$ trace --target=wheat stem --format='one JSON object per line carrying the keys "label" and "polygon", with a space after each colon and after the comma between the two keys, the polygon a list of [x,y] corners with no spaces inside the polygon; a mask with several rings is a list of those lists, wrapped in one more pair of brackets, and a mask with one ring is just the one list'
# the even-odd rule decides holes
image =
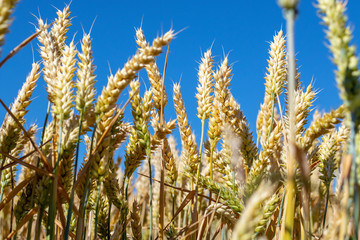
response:
{"label": "wheat stem", "polygon": [[[124,215],[122,216],[123,220],[123,227],[122,240],[126,240],[127,238],[126,228],[127,224],[127,216],[128,210],[126,207]],[[128,200],[128,190],[129,182],[129,178],[126,178],[125,189],[125,199],[127,203]]]}
{"label": "wheat stem", "polygon": [[295,188],[296,190],[295,173],[296,156],[295,149],[295,110],[295,95],[294,97],[296,83],[295,54],[295,44],[294,33],[297,1],[293,1],[293,5],[289,6],[281,5],[284,7],[287,33],[288,51],[288,98],[289,106],[288,104],[289,114],[289,143],[287,165],[287,185],[285,201],[285,220],[281,230],[281,239],[292,239],[293,235],[294,226],[295,204]]}
{"label": "wheat stem", "polygon": [[73,205],[74,201],[75,189],[74,185],[75,185],[77,173],[78,160],[79,154],[79,148],[81,135],[81,131],[84,115],[84,111],[80,111],[79,128],[78,132],[76,150],[75,161],[73,177],[73,182],[70,199],[69,207],[67,217],[67,221],[65,230],[64,235],[64,240],[67,240],[69,236],[69,235],[71,220]]}
{"label": "wheat stem", "polygon": [[[78,222],[77,223],[76,240],[81,240],[83,235],[84,224],[86,205],[87,207],[88,198],[90,190],[90,171],[87,171],[85,178],[84,194],[83,195],[81,199],[80,206]],[[93,130],[92,135],[89,152],[88,161],[90,160],[91,155],[93,147],[94,139],[97,127],[97,123],[96,122]],[[72,186],[75,188],[76,186],[77,185]]]}
{"label": "wheat stem", "polygon": [[58,154],[57,152],[58,157],[56,162],[54,166],[53,172],[55,176],[54,177],[52,184],[50,195],[49,211],[48,218],[48,229],[47,233],[48,237],[50,240],[54,240],[55,238],[55,224],[56,212],[57,204],[56,206],[57,194],[57,190],[58,180],[59,170],[58,166],[61,159],[61,144],[63,128],[63,124],[64,118],[63,114],[60,114],[59,130],[58,149]]}
{"label": "wheat stem", "polygon": [[[49,100],[48,103],[47,110],[43,126],[42,135],[41,133],[40,149],[43,144],[45,134],[46,126],[47,124],[50,111],[51,103]],[[31,217],[28,223],[27,230],[27,240],[30,240],[31,238],[32,227],[33,217]],[[36,167],[39,167],[40,162],[40,158],[38,156]],[[31,202],[35,201],[34,200],[34,195],[35,191],[33,191],[32,194],[31,198]],[[36,178],[33,183],[33,188],[34,190],[37,182]]]}
{"label": "wheat stem", "polygon": [[201,120],[202,127],[201,128],[201,137],[199,149],[198,160],[197,172],[196,179],[196,187],[198,184],[200,174],[201,164],[202,148],[203,145],[204,133],[205,120],[204,116]]}
{"label": "wheat stem", "polygon": [[147,147],[146,152],[148,161],[149,175],[149,183],[150,187],[149,192],[149,196],[150,214],[150,237],[149,235],[150,240],[154,239],[153,238],[153,187],[152,174],[151,155],[151,146],[150,139],[148,139]]}
{"label": "wheat stem", "polygon": [[97,238],[98,224],[99,206],[100,194],[101,185],[101,182],[98,182],[97,191],[96,205],[95,214],[94,231],[94,239],[96,239]]}
{"label": "wheat stem", "polygon": [[[163,240],[164,234],[164,218],[165,198],[164,184],[165,182],[165,163],[164,159],[165,151],[165,145],[166,144],[162,143],[162,159],[161,163],[160,190],[159,214],[159,240]],[[164,67],[163,74],[161,81],[161,100],[160,119],[160,123],[161,127],[164,127],[165,125],[164,106],[165,108],[165,76],[166,72],[169,53],[170,45],[171,41],[169,41],[166,55]]]}

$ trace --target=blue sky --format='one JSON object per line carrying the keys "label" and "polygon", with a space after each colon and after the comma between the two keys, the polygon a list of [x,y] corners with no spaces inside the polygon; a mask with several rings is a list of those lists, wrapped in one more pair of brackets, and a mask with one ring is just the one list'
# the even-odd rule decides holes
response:
{"label": "blue sky", "polygon": [[[181,80],[183,97],[192,126],[196,134],[200,135],[200,121],[196,116],[195,96],[197,83],[197,69],[202,53],[211,46],[217,63],[223,59],[224,54],[230,53],[229,59],[233,66],[232,92],[250,122],[251,129],[255,131],[256,117],[264,92],[264,77],[266,72],[269,44],[275,32],[286,26],[281,11],[274,0],[206,1],[118,1],[72,0],[71,7],[73,22],[69,33],[70,39],[76,33],[75,39],[78,43],[82,36],[82,26],[87,32],[96,18],[92,31],[94,59],[97,66],[97,94],[106,84],[110,66],[113,73],[127,61],[136,52],[135,33],[134,28],[140,26],[142,20],[143,29],[148,41],[172,27],[177,31],[184,29],[171,44],[166,82],[167,93],[172,95],[172,83]],[[333,73],[334,67],[330,60],[330,54],[325,45],[325,35],[314,6],[314,1],[303,0],[300,4],[299,15],[296,24],[296,50],[303,83],[307,84],[314,79],[316,89],[320,90],[314,107],[326,111],[339,106],[340,102]],[[43,0],[21,0],[14,13],[15,18],[1,55],[1,59],[15,46],[34,32],[35,15],[51,21],[56,15],[56,8],[62,9],[67,2]],[[36,40],[35,40],[0,69],[0,78],[3,84],[0,90],[0,96],[8,105],[12,102],[30,70],[33,59],[32,46],[35,52],[35,60],[40,61]],[[41,127],[45,113],[47,101],[44,81],[41,78],[33,95],[34,99],[27,116],[28,124],[35,122]],[[353,42],[358,46],[360,41],[360,33],[358,28],[360,24],[360,0],[349,0],[347,12],[355,34]],[[176,118],[172,101],[167,105],[166,118]],[[146,80],[146,72],[141,72],[139,77]],[[161,68],[164,58],[163,54],[158,61]],[[5,111],[0,108],[0,117],[5,116]],[[144,83],[149,86],[148,80]]]}

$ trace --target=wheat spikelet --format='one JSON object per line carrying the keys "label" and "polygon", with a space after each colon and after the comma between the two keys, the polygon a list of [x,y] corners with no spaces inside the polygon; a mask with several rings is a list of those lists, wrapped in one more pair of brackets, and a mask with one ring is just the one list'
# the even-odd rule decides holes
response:
{"label": "wheat spikelet", "polygon": [[243,209],[243,204],[239,196],[230,189],[227,188],[206,177],[200,175],[198,184],[203,188],[205,189],[205,188],[214,193],[220,196],[220,198],[224,200],[224,203],[235,211],[235,212],[240,213]]}
{"label": "wheat spikelet", "polygon": [[95,238],[99,237],[101,239],[107,239],[108,234],[110,231],[110,229],[108,227],[108,221],[109,213],[108,215],[109,209],[109,202],[107,198],[103,195],[100,195],[99,208],[98,223],[98,231],[97,235],[99,236],[94,236]]}
{"label": "wheat spikelet", "polygon": [[176,165],[175,159],[171,151],[168,140],[166,137],[164,140],[164,146],[165,152],[164,152],[165,170],[166,168],[167,177],[169,181],[168,183],[171,185],[175,185],[177,180],[178,174],[177,166]]}
{"label": "wheat spikelet", "polygon": [[330,111],[329,113],[325,113],[322,117],[314,120],[310,125],[310,126],[305,132],[301,141],[301,145],[304,150],[307,151],[312,145],[314,141],[315,140],[321,136],[327,133],[332,129],[334,128],[336,124],[340,123],[341,119],[345,117],[344,111],[345,109],[344,105],[341,105],[340,107],[335,110]]}
{"label": "wheat spikelet", "polygon": [[213,84],[212,80],[213,66],[213,59],[211,55],[211,51],[210,49],[205,52],[203,58],[202,56],[200,67],[199,65],[198,77],[199,83],[197,89],[198,93],[196,95],[198,107],[197,106],[198,113],[198,117],[203,120],[204,119],[208,119],[210,114],[212,100],[212,96],[211,96]]}
{"label": "wheat spikelet", "polygon": [[265,95],[263,104],[261,105],[261,109],[258,115],[256,124],[257,128],[258,137],[260,137],[260,141],[263,142],[267,139],[269,134],[273,129],[272,123],[274,116],[274,108],[277,101],[277,97],[282,93],[282,89],[284,85],[286,77],[285,43],[286,42],[281,29],[274,37],[273,41],[270,45],[268,65],[267,70],[268,72],[265,77]]}
{"label": "wheat spikelet", "polygon": [[235,173],[232,165],[231,162],[233,156],[231,150],[229,145],[228,147],[227,142],[223,144],[222,149],[218,156],[214,160],[214,166],[216,171],[221,174],[221,178],[220,183],[228,187],[228,188],[233,190],[238,189],[238,185],[239,185],[235,180]]}
{"label": "wheat spikelet", "polygon": [[[19,121],[23,124],[25,123],[24,117],[27,112],[26,108],[27,108],[31,101],[30,99],[34,90],[37,81],[39,77],[39,72],[40,66],[36,63],[32,64],[32,69],[30,73],[27,77],[25,82],[22,87],[19,91],[18,95],[11,107],[11,111]],[[17,139],[19,138],[21,130],[19,128],[16,124],[12,117],[6,115],[3,123],[0,130],[0,148],[2,152],[9,153],[16,145]]]}
{"label": "wheat spikelet", "polygon": [[253,163],[249,172],[246,185],[245,191],[245,195],[248,197],[254,192],[259,185],[266,168],[267,168],[271,162],[273,165],[277,165],[277,162],[280,158],[280,154],[282,149],[282,145],[280,141],[282,134],[282,124],[275,120],[273,124],[274,128],[270,134],[268,140],[262,143],[263,148],[260,153],[257,159]]}
{"label": "wheat spikelet", "polygon": [[188,120],[185,108],[184,102],[181,95],[180,88],[180,84],[174,84],[173,88],[174,94],[173,98],[177,117],[179,130],[180,132],[183,149],[183,155],[185,159],[187,170],[194,178],[197,170],[196,164],[198,155],[197,145],[193,137],[190,124]]}
{"label": "wheat spikelet", "polygon": [[73,98],[72,89],[74,85],[72,79],[74,75],[75,69],[76,71],[75,65],[76,61],[75,57],[77,53],[75,46],[72,41],[69,46],[65,45],[64,49],[62,52],[61,63],[58,74],[57,79],[53,79],[54,83],[53,87],[54,93],[54,103],[53,112],[57,115],[59,119],[61,118],[66,119],[69,117],[71,109],[73,105]]}
{"label": "wheat spikelet", "polygon": [[5,34],[10,30],[8,30],[11,24],[11,20],[10,16],[14,8],[18,1],[16,0],[4,0],[0,2],[0,10],[1,8],[0,15],[0,47],[4,44],[5,40]]}
{"label": "wheat spikelet", "polygon": [[46,176],[39,176],[34,190],[35,192],[35,197],[34,199],[36,204],[37,204],[40,206],[45,206],[48,204],[49,200],[48,195],[48,191],[50,187],[50,182],[51,178]]}
{"label": "wheat spikelet", "polygon": [[72,168],[73,170],[75,151],[78,133],[78,120],[73,110],[71,112],[68,119],[64,121],[63,128],[62,138],[61,142],[62,150],[60,166],[60,176],[61,176],[60,180],[62,184],[67,191],[70,191],[71,186],[73,177]]}
{"label": "wheat spikelet", "polygon": [[[39,72],[40,66],[36,63],[32,64],[32,69],[30,73],[27,77],[25,82],[19,92],[18,95],[10,109],[16,118],[23,124],[25,123],[24,117],[27,112],[26,108],[27,108],[31,101],[30,99],[34,90],[37,81],[39,77]],[[14,154],[13,149],[17,152],[21,151],[24,145],[21,140],[19,141],[21,134],[21,130],[14,120],[7,114],[1,127],[0,132],[0,150],[8,154]],[[10,182],[15,180],[11,178],[16,176],[14,176],[15,167],[10,167],[1,172],[1,192],[3,193]],[[1,155],[1,167],[5,165],[11,161],[5,161],[5,157]]]}
{"label": "wheat spikelet", "polygon": [[33,183],[34,179],[23,189],[14,209],[14,214],[16,221],[17,225],[34,206],[34,202],[32,201],[31,200],[32,193],[34,189],[33,188]]}
{"label": "wheat spikelet", "polygon": [[[150,83],[152,87],[154,106],[158,111],[159,112],[160,112],[161,104],[161,95],[162,91],[161,84],[161,79],[162,77],[159,71],[159,69],[156,63],[156,61],[151,62],[145,66],[149,79]],[[137,36],[136,42],[140,48],[139,51],[145,51],[143,50],[150,46],[149,45],[146,40],[142,28],[136,29],[136,38]],[[165,91],[163,96],[164,102],[164,107],[167,103],[167,95]]]}
{"label": "wheat spikelet", "polygon": [[338,131],[332,130],[327,134],[322,137],[322,142],[319,147],[318,154],[318,158],[320,162],[319,167],[320,176],[319,177],[324,183],[324,185],[328,187],[335,176],[334,173],[339,165],[340,158],[339,153],[340,152],[342,143],[346,140],[349,134],[349,130],[342,126]]}
{"label": "wheat spikelet", "polygon": [[252,162],[256,159],[258,154],[258,150],[253,139],[253,137],[247,122],[246,118],[241,111],[240,106],[235,100],[231,92],[227,101],[228,103],[227,115],[226,119],[228,124],[232,127],[232,129],[237,136],[240,140],[240,150],[242,158],[243,164],[249,168],[252,164]]}
{"label": "wheat spikelet", "polygon": [[140,166],[142,160],[145,158],[146,150],[148,142],[150,142],[150,137],[148,129],[148,122],[150,117],[151,107],[151,91],[149,91],[145,94],[142,105],[140,96],[138,92],[139,86],[139,81],[133,81],[130,85],[131,89],[130,96],[134,95],[133,96],[131,103],[133,117],[134,119],[134,127],[132,128],[128,146],[127,147],[125,158],[125,176],[129,179],[138,166]]}
{"label": "wheat spikelet", "polygon": [[285,50],[285,44],[286,42],[281,29],[274,37],[273,41],[270,45],[269,53],[270,57],[268,61],[268,65],[267,70],[268,72],[265,77],[266,82],[265,83],[265,90],[268,95],[274,94],[276,96],[280,95],[282,91],[284,85],[286,69],[285,68],[286,63],[285,58],[286,53]]}
{"label": "wheat spikelet", "polygon": [[152,115],[151,124],[154,130],[154,134],[151,137],[151,150],[154,151],[158,148],[157,147],[161,145],[161,140],[165,139],[167,135],[172,133],[172,132],[176,127],[176,120],[171,120],[167,122],[166,122],[162,125],[160,122],[160,117],[157,111],[152,111]]}
{"label": "wheat spikelet", "polygon": [[55,19],[55,23],[52,25],[51,30],[51,34],[54,38],[57,43],[57,46],[60,52],[64,47],[64,46],[66,38],[66,33],[68,32],[68,28],[71,26],[71,22],[69,18],[70,14],[70,7],[68,4],[62,11],[58,10],[57,13],[58,18]]}
{"label": "wheat spikelet", "polygon": [[91,109],[94,101],[95,93],[96,95],[94,86],[96,81],[95,80],[96,77],[94,73],[95,69],[93,62],[90,34],[84,34],[82,39],[81,46],[82,52],[78,54],[80,60],[78,63],[77,77],[78,79],[76,83],[76,88],[77,88],[75,101],[76,105],[76,109],[80,111],[84,110],[84,116]]}
{"label": "wheat spikelet", "polygon": [[[212,111],[212,117],[215,118],[215,123],[218,117],[219,118],[224,122],[225,118],[225,115],[227,107],[227,100],[229,96],[229,88],[232,77],[232,70],[230,65],[229,64],[228,57],[225,57],[225,58],[222,62],[218,70],[215,72],[213,76],[215,80],[214,102],[213,105],[216,106]],[[219,128],[223,127],[220,124]],[[216,126],[211,127],[216,129]]]}
{"label": "wheat spikelet", "polygon": [[[358,141],[360,138],[358,131],[360,124],[359,110],[360,104],[360,85],[359,78],[360,74],[359,67],[359,59],[356,55],[356,46],[351,44],[352,36],[352,31],[348,25],[347,27],[347,17],[345,14],[347,2],[342,0],[331,0],[326,1],[322,0],[318,0],[317,8],[318,8],[323,22],[328,28],[326,32],[326,36],[330,43],[329,48],[333,55],[332,59],[337,68],[336,72],[335,72],[337,84],[340,91],[340,96],[347,111],[350,112],[351,120],[355,129],[351,129],[356,132],[355,136],[351,141],[351,146],[358,154],[360,151],[360,145]],[[348,127],[351,126],[350,120],[349,118]],[[357,159],[357,164],[359,163],[359,159]],[[360,171],[359,167],[356,171]],[[356,205],[358,205],[358,201],[356,201]],[[356,228],[356,235],[358,231]]]}
{"label": "wheat spikelet", "polygon": [[121,199],[119,195],[120,191],[120,188],[117,180],[114,173],[110,172],[105,178],[104,182],[104,186],[105,192],[110,202],[115,205],[118,209],[121,209],[122,207],[122,203],[120,199]]}
{"label": "wheat spikelet", "polygon": [[305,130],[304,127],[307,123],[307,119],[310,113],[313,102],[316,96],[316,92],[313,89],[313,88],[312,84],[309,84],[305,92],[302,89],[298,88],[295,93],[295,99],[296,105],[295,114],[296,122],[295,126],[296,130],[296,142],[299,144],[301,140],[301,136],[302,136]]}
{"label": "wheat spikelet", "polygon": [[[360,74],[358,67],[358,57],[356,57],[356,49],[354,45],[349,45],[352,38],[352,30],[347,26],[347,18],[345,14],[345,10],[346,2],[335,0],[318,0],[317,8],[319,9],[323,22],[329,29],[325,32],[330,43],[329,48],[333,55],[333,61],[337,67],[336,78],[340,92],[340,96],[344,102],[346,108],[351,111],[357,111],[360,103],[359,99],[360,93],[360,87],[358,79]],[[358,125],[358,119],[355,125]]]}
{"label": "wheat spikelet", "polygon": [[[2,170],[1,175],[0,189],[5,196],[7,195],[16,183],[16,178],[18,183],[25,179],[30,178],[34,174],[33,170],[30,169],[26,167],[22,166],[22,171],[19,177],[17,177],[17,170],[16,166],[13,166]],[[15,148],[14,147],[10,153],[11,156],[15,157],[19,157],[19,156],[24,149],[27,144],[29,143],[28,138],[25,137],[24,134],[21,134],[18,139]],[[32,125],[27,131],[28,134],[31,138],[35,138],[36,129],[36,125]],[[3,165],[5,166],[8,164],[12,163],[14,161],[11,159],[7,158],[4,163]],[[34,160],[37,158],[33,156],[29,156]],[[26,162],[31,161],[31,159],[26,159],[25,158]],[[9,209],[12,206],[8,205]],[[24,171],[26,172],[24,174],[23,171]],[[34,162],[33,165],[35,165]]]}
{"label": "wheat spikelet", "polygon": [[59,51],[58,47],[54,38],[47,29],[48,25],[44,23],[42,19],[39,19],[38,24],[37,32],[40,32],[38,39],[42,46],[40,46],[40,53],[43,60],[43,65],[44,65],[43,69],[44,79],[47,84],[48,99],[53,103],[55,102],[55,83],[57,79],[60,66],[60,58]]}
{"label": "wheat spikelet", "polygon": [[134,240],[141,240],[142,238],[142,226],[140,216],[140,210],[141,204],[140,206],[136,200],[133,203],[133,208],[130,215],[131,219],[131,221],[130,222]]}
{"label": "wheat spikelet", "polygon": [[215,212],[215,216],[221,220],[223,222],[227,224],[229,228],[233,228],[233,227],[238,219],[238,214],[233,211],[232,209],[225,205],[220,203],[213,203],[207,207],[206,212],[216,211]]}
{"label": "wheat spikelet", "polygon": [[[213,104],[211,108],[211,115],[209,119],[209,125],[208,134],[210,142],[214,149],[220,139],[221,133],[221,126],[222,122],[220,118],[220,111],[221,107],[219,101],[214,99],[213,102]],[[216,96],[216,92],[215,90],[215,94]]]}
{"label": "wheat spikelet", "polygon": [[131,81],[136,78],[136,73],[143,68],[148,64],[153,61],[155,57],[161,53],[162,47],[167,45],[171,41],[174,36],[173,30],[170,30],[161,37],[154,39],[152,46],[146,48],[141,52],[136,53],[125,65],[123,68],[118,70],[115,75],[111,75],[108,79],[108,84],[103,90],[97,101],[95,108],[95,112],[99,115],[106,113],[112,109],[115,105],[117,101],[120,94]]}
{"label": "wheat spikelet", "polygon": [[[143,52],[139,52],[128,61],[123,68],[118,70],[116,74],[109,77],[107,86],[103,90],[95,106],[95,112],[99,120],[95,137],[95,144],[109,125],[115,110],[116,103],[121,93],[130,82],[136,77],[136,73],[142,69],[147,64],[153,61],[155,56],[159,55],[161,53],[162,47],[169,43],[174,36],[173,31],[171,30],[161,37],[154,39],[152,47],[145,48]],[[104,140],[95,158],[96,159],[92,165],[92,173],[96,176],[102,175],[106,172],[110,155],[106,149],[109,144],[108,140]],[[137,155],[137,160],[142,159],[142,154],[137,154],[137,149],[141,147],[136,145],[133,138],[132,144],[129,144],[129,155],[133,154]],[[129,171],[125,175],[130,177],[129,173],[136,169],[136,167],[139,165],[135,164],[132,169],[128,169]],[[132,136],[136,136],[134,130],[132,130]],[[150,115],[150,111],[145,113]]]}
{"label": "wheat spikelet", "polygon": [[210,156],[208,157],[210,164],[210,178],[212,178],[212,162],[214,162],[214,151],[218,142],[220,138],[223,126],[226,117],[228,100],[229,96],[229,88],[232,75],[231,71],[233,71],[229,65],[228,59],[226,56],[219,68],[214,74],[215,83],[215,87],[213,103],[211,109],[211,116],[209,120],[209,127],[208,134],[210,142],[210,147],[209,152]]}
{"label": "wheat spikelet", "polygon": [[261,219],[261,215],[260,207],[263,201],[267,199],[272,193],[272,188],[269,184],[265,184],[259,187],[259,188],[249,200],[240,218],[235,227],[233,232],[232,239],[252,239],[252,235],[253,235],[257,224]]}
{"label": "wheat spikelet", "polygon": [[255,232],[253,236],[254,239],[265,232],[267,226],[269,221],[270,221],[274,214],[276,209],[277,209],[278,205],[279,204],[281,199],[279,196],[279,194],[274,194],[265,204],[263,208],[263,215],[260,220],[256,225],[255,230]]}

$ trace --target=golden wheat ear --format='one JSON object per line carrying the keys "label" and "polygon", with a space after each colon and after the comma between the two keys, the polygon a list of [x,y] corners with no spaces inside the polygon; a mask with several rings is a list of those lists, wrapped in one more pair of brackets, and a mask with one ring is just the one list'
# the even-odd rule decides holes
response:
{"label": "golden wheat ear", "polygon": [[[18,1],[19,0],[5,0],[0,2],[0,7],[1,11],[0,16],[0,48],[3,44],[4,46],[6,32],[7,34],[10,26],[12,21],[10,17]],[[0,55],[1,53],[1,47],[0,49]]]}

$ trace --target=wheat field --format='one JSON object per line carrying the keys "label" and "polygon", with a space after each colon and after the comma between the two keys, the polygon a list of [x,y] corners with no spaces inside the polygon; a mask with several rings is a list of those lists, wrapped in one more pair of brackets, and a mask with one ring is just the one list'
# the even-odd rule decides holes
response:
{"label": "wheat field", "polygon": [[[147,39],[141,27],[135,29],[136,49],[125,65],[108,77],[107,84],[100,89],[94,89],[97,78],[93,57],[91,33],[84,32],[75,38],[67,35],[72,22],[71,4],[56,12],[57,17],[49,22],[38,17],[33,35],[7,55],[2,52],[0,67],[27,44],[35,41],[42,61],[29,63],[31,70],[12,104],[0,102],[6,114],[0,129],[0,239],[188,239],[358,239],[360,206],[359,194],[360,154],[360,100],[359,63],[346,13],[346,2],[342,0],[317,0],[316,7],[324,28],[326,41],[336,70],[334,76],[343,104],[324,114],[314,106],[318,93],[315,82],[304,85],[297,65],[294,23],[298,16],[298,0],[278,0],[286,22],[286,30],[277,29],[269,46],[266,73],[264,77],[265,93],[258,111],[255,129],[251,129],[247,119],[231,91],[232,64],[226,55],[217,63],[210,48],[202,53],[198,60],[198,85],[195,90],[197,103],[197,121],[201,122],[201,135],[195,135],[186,110],[187,99],[183,98],[181,83],[173,83],[173,89],[165,89],[166,71],[171,42],[181,37],[181,32],[170,29],[154,39]],[[32,95],[38,81],[46,82],[47,99],[41,99],[48,103],[46,118],[38,124],[25,123],[25,116],[31,109]],[[12,20],[11,15],[16,9],[17,0],[0,0],[0,48],[4,43]],[[164,109],[172,97],[177,119],[169,119]],[[138,77],[140,71],[146,73],[147,87],[142,85]],[[161,67],[157,60],[161,54],[166,60]],[[131,122],[123,116],[131,112]],[[119,104],[120,96],[128,101]],[[173,135],[180,133],[180,141]]]}

